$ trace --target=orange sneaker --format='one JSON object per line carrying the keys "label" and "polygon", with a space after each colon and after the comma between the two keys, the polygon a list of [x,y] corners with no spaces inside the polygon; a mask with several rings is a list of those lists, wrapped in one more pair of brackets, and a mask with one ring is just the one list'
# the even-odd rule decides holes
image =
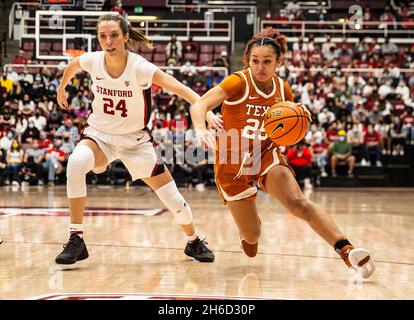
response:
{"label": "orange sneaker", "polygon": [[357,271],[363,278],[367,278],[372,275],[375,270],[375,265],[371,257],[369,252],[365,249],[361,248],[355,248],[351,245],[347,245],[338,252],[339,254],[347,265],[349,267]]}
{"label": "orange sneaker", "polygon": [[247,242],[240,236],[240,245],[243,252],[249,257],[254,257],[257,255],[258,249],[258,242],[254,244],[250,244]]}

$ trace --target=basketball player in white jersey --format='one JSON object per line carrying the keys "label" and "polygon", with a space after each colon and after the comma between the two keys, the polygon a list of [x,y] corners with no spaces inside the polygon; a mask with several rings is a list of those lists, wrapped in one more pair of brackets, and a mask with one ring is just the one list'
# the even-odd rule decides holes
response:
{"label": "basketball player in white jersey", "polygon": [[[86,199],[86,174],[92,170],[96,173],[104,172],[108,164],[117,159],[122,161],[130,173],[133,180],[141,179],[152,188],[167,208],[173,213],[176,223],[180,225],[187,236],[188,240],[184,253],[202,262],[214,262],[214,254],[205,246],[206,242],[199,238],[193,221],[191,209],[178,190],[168,169],[158,161],[150,133],[146,127],[150,113],[150,91],[152,82],[194,104],[199,97],[196,93],[143,58],[143,57],[126,49],[140,45],[151,47],[150,43],[140,31],[131,27],[129,23],[120,15],[107,14],[100,17],[97,23],[98,39],[103,51],[86,53],[75,59],[65,69],[57,95],[58,104],[63,108],[68,108],[66,86],[76,73],[83,70],[90,74],[93,82],[91,89],[94,95],[92,106],[93,111],[87,120],[88,125],[83,133],[83,137],[70,156],[67,165],[67,192],[71,217],[70,238],[64,249],[55,259],[57,264],[72,264],[89,256],[83,237],[83,216]],[[217,127],[221,125],[221,118],[210,115],[210,124]]]}

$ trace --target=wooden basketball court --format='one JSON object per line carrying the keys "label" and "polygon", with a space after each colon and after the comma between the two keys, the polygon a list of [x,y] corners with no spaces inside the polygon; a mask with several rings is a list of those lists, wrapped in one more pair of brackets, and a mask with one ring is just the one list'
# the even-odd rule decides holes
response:
{"label": "wooden basketball court", "polygon": [[89,187],[88,208],[85,219],[85,240],[91,257],[73,266],[61,267],[53,261],[68,238],[68,218],[65,186],[52,188],[32,187],[17,190],[7,187],[0,188],[0,235],[4,241],[0,248],[0,299],[88,299],[92,298],[131,299],[148,299],[160,297],[181,298],[208,298],[335,299],[414,299],[414,208],[414,189],[320,189],[307,195],[329,212],[354,245],[361,245],[372,252],[377,269],[372,277],[363,281],[352,273],[333,250],[310,229],[307,224],[288,214],[284,208],[264,193],[259,193],[258,204],[263,229],[258,256],[252,259],[245,256],[240,251],[237,231],[230,214],[222,203],[216,190],[212,188],[202,192],[180,189],[192,208],[195,220],[201,232],[206,235],[209,246],[216,254],[216,262],[208,264],[195,262],[184,256],[185,237],[169,213],[151,190],[145,187]]}

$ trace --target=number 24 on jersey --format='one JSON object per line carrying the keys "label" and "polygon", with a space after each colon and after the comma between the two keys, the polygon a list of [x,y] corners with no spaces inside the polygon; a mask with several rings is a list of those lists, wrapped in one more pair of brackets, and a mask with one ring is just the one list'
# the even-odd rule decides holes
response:
{"label": "number 24 on jersey", "polygon": [[112,99],[108,98],[103,98],[104,103],[103,105],[103,109],[104,113],[112,115],[115,115],[115,111],[120,111],[121,118],[122,117],[127,117],[127,109],[125,100],[121,99],[116,105],[114,108],[114,102]]}

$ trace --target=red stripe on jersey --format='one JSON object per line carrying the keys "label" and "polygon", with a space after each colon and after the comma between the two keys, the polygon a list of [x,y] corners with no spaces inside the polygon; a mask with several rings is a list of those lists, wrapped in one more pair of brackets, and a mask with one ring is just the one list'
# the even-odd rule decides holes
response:
{"label": "red stripe on jersey", "polygon": [[151,88],[147,89],[142,91],[144,103],[144,126],[146,127],[148,123],[151,111]]}
{"label": "red stripe on jersey", "polygon": [[154,167],[151,174],[151,177],[153,177],[156,170],[158,166],[158,162],[157,162]]}
{"label": "red stripe on jersey", "polygon": [[145,95],[145,93],[146,92],[142,91],[144,103],[144,126],[146,126],[148,121],[147,115],[148,113],[148,107]]}

